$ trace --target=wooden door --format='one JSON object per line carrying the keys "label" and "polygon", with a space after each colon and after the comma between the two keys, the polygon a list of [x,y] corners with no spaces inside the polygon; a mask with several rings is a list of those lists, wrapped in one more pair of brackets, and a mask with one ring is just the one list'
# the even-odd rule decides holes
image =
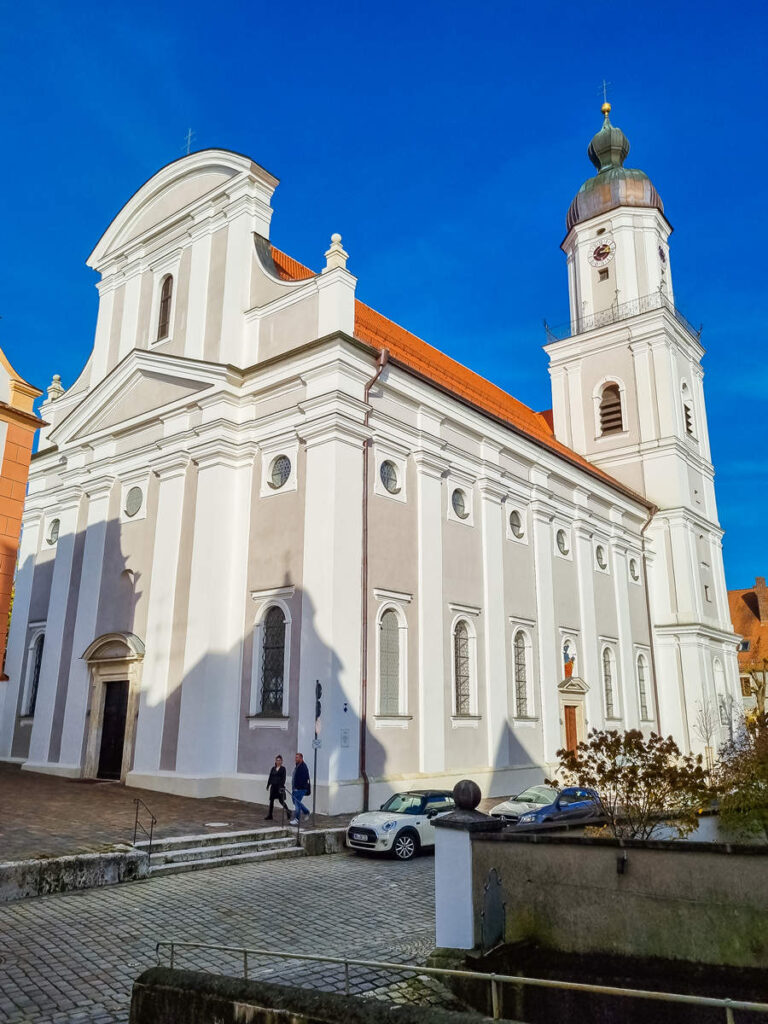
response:
{"label": "wooden door", "polygon": [[121,775],[125,734],[127,705],[128,701],[128,681],[110,681],[105,683],[104,709],[100,751],[97,776],[104,779],[119,780]]}
{"label": "wooden door", "polygon": [[575,752],[578,744],[577,719],[577,707],[573,705],[564,705],[564,711],[565,733],[565,746],[568,751]]}

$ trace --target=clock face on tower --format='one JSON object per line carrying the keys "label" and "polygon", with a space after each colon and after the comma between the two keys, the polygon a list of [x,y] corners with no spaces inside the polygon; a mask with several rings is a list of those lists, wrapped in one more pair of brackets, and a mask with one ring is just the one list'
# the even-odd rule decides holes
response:
{"label": "clock face on tower", "polygon": [[603,239],[597,243],[589,254],[588,259],[590,264],[595,267],[601,267],[610,262],[613,257],[615,250],[615,242],[611,239]]}

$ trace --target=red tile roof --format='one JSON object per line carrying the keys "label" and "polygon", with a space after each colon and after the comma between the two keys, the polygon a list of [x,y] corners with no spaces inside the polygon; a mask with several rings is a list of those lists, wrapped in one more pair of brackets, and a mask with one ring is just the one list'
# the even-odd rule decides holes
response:
{"label": "red tile roof", "polygon": [[730,613],[735,632],[749,642],[749,651],[739,651],[738,658],[740,669],[744,670],[749,666],[768,658],[768,591],[765,578],[758,577],[753,588],[728,591]]}
{"label": "red tile roof", "polygon": [[[388,348],[391,361],[419,375],[454,396],[497,419],[650,508],[647,501],[556,439],[554,434],[551,409],[541,414],[536,412],[498,387],[360,301],[355,300],[355,337],[379,349]],[[310,269],[273,247],[271,253],[280,277],[286,280],[301,280],[316,276]]]}

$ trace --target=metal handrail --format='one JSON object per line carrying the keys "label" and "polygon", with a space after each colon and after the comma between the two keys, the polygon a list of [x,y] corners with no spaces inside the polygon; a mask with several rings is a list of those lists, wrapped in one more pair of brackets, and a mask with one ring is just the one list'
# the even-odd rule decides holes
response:
{"label": "metal handrail", "polygon": [[259,956],[274,959],[309,961],[344,966],[345,994],[350,995],[349,967],[353,966],[439,977],[454,977],[488,982],[491,987],[493,1019],[500,1019],[501,1007],[498,985],[508,984],[557,989],[717,1008],[725,1010],[727,1024],[734,1024],[733,1011],[768,1013],[768,1004],[722,998],[628,989],[618,987],[472,971],[328,956],[315,954],[302,954],[215,944],[164,940],[156,942],[156,957],[159,965],[161,948],[170,948],[169,967],[174,967],[176,949],[199,949],[235,953],[243,957],[243,977],[248,979],[248,956]]}
{"label": "metal handrail", "polygon": [[553,328],[544,319],[544,325],[548,342],[560,341],[600,327],[610,325],[651,310],[663,308],[667,309],[681,325],[699,342],[703,327],[695,328],[668,297],[660,290],[647,295],[619,304],[615,304],[607,309],[585,316],[572,319],[570,323]]}
{"label": "metal handrail", "polygon": [[[148,851],[148,855],[151,856],[153,840],[153,832],[157,819],[141,798],[134,798],[135,809],[136,807],[133,836],[133,844],[135,847],[137,834],[139,830],[149,839]],[[143,807],[149,815],[150,819],[149,831],[140,820],[140,807]]]}

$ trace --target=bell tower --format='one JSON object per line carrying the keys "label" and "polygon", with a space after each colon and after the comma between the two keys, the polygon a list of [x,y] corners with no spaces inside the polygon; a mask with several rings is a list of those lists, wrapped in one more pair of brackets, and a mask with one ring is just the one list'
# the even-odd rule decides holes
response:
{"label": "bell tower", "polygon": [[[645,172],[623,166],[630,149],[626,135],[610,123],[610,103],[603,104],[604,123],[589,145],[588,156],[598,172],[581,186],[568,211],[562,248],[566,255],[571,319],[561,332],[548,331],[554,426],[556,437],[656,506],[647,528],[647,581],[652,614],[660,725],[685,749],[717,748],[730,731],[739,699],[736,645],[728,607],[705,406],[700,336],[674,305],[669,240],[671,230],[659,193]],[[696,726],[703,709],[714,718],[716,734],[710,743],[701,743]]]}

